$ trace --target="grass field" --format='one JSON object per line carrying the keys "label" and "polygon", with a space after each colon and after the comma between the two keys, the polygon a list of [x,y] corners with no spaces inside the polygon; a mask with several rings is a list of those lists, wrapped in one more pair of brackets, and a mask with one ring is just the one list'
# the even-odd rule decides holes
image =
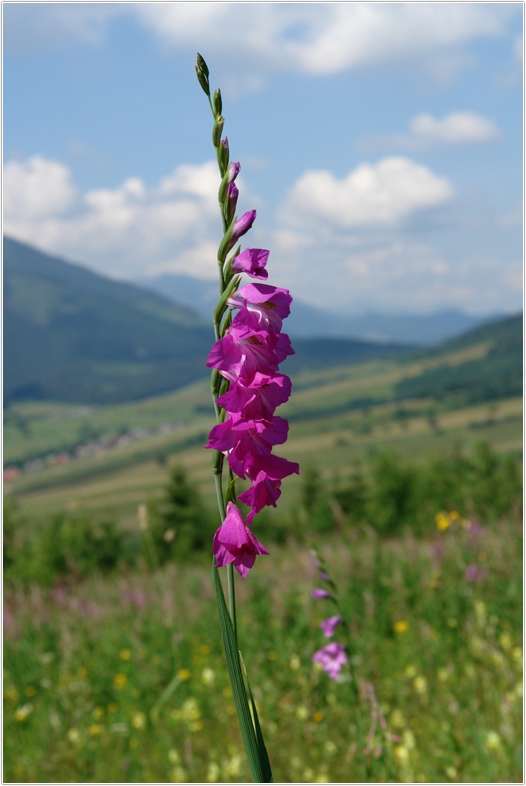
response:
{"label": "grass field", "polygon": [[[339,591],[361,697],[356,706],[346,666],[342,682],[333,682],[313,665],[311,655],[326,643],[318,623],[333,612],[330,601],[313,601],[311,591],[320,581],[307,546],[273,547],[271,556],[259,559],[246,584],[237,581],[242,653],[250,673],[276,782],[522,782],[521,539],[518,520],[490,527],[457,522],[441,533],[431,521],[428,534],[417,541],[408,533],[396,539],[382,540],[369,531],[349,530],[348,535],[322,539],[318,544]],[[170,565],[158,572],[124,572],[110,578],[94,577],[79,585],[69,583],[49,590],[8,586],[4,598],[4,782],[246,782],[249,778],[224,663],[208,565]]]}

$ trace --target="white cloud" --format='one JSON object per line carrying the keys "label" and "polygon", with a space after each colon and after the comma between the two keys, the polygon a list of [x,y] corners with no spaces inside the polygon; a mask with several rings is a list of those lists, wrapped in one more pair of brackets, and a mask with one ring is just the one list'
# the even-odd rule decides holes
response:
{"label": "white cloud", "polygon": [[476,113],[467,111],[460,111],[451,113],[440,119],[435,118],[431,114],[423,113],[416,116],[410,121],[410,132],[406,134],[398,134],[373,137],[367,140],[361,140],[358,145],[362,149],[370,149],[380,147],[394,147],[413,150],[424,150],[436,145],[452,145],[494,142],[500,138],[500,131],[494,122]]}
{"label": "white cloud", "polygon": [[70,180],[70,171],[60,163],[48,160],[39,156],[35,156],[24,162],[10,162],[5,166],[3,180],[4,202],[4,222],[22,215],[31,221],[62,214],[72,207],[75,201],[76,192]]}
{"label": "white cloud", "polygon": [[493,122],[481,116],[471,112],[456,112],[448,115],[439,121],[429,114],[422,114],[415,117],[411,122],[411,131],[414,138],[430,145],[436,143],[453,144],[474,143],[493,141],[499,137],[498,129]]}
{"label": "white cloud", "polygon": [[364,163],[355,168],[343,180],[338,180],[331,172],[322,170],[307,172],[294,184],[280,212],[283,219],[295,226],[309,228],[314,220],[319,225],[325,225],[342,230],[377,227],[395,227],[418,211],[439,206],[450,200],[453,195],[453,188],[446,179],[436,175],[424,166],[403,157],[393,157],[381,160],[375,165]]}
{"label": "white cloud", "polygon": [[416,57],[420,58],[478,37],[503,35],[507,21],[513,11],[505,4],[437,3],[253,3],[198,3],[140,3],[134,6],[134,11],[141,22],[153,31],[165,45],[181,48],[202,48],[203,52],[226,55],[244,62],[248,68],[257,67],[283,68],[309,73],[331,73],[355,66],[402,61]]}
{"label": "white cloud", "polygon": [[261,88],[263,75],[275,69],[315,74],[330,74],[354,67],[420,60],[429,61],[431,69],[436,68],[431,61],[444,55],[439,71],[447,70],[447,57],[464,59],[457,49],[474,39],[506,35],[509,21],[520,12],[520,3],[302,3],[156,2],[130,4],[126,3],[11,3],[4,6],[4,45],[24,49],[62,45],[77,42],[95,45],[99,44],[111,19],[119,15],[134,15],[140,24],[153,33],[164,48],[194,52],[197,48],[204,56],[224,64],[223,85],[228,74],[246,92]]}
{"label": "white cloud", "polygon": [[4,233],[53,253],[59,253],[71,259],[83,262],[98,270],[127,278],[165,270],[174,270],[205,278],[213,278],[217,275],[216,250],[221,230],[217,201],[218,175],[216,162],[208,162],[198,166],[181,165],[154,187],[149,189],[140,178],[129,178],[117,188],[92,190],[82,196],[78,194],[71,182],[69,170],[61,163],[37,157],[24,162],[9,162],[4,169]]}

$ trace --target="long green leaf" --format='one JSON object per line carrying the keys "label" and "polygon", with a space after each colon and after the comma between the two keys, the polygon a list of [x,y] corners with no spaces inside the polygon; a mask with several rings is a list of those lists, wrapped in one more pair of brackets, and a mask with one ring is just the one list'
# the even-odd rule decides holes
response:
{"label": "long green leaf", "polygon": [[263,770],[264,782],[273,783],[274,781],[270,763],[261,728],[254,698],[253,697],[247,677],[247,684],[253,717],[261,765]]}
{"label": "long green leaf", "polygon": [[218,570],[214,568],[214,576],[216,595],[219,613],[220,627],[233,694],[243,739],[253,780],[257,783],[267,783],[273,781],[267,756],[261,757],[261,749],[253,723],[240,662],[236,638],[226,604]]}

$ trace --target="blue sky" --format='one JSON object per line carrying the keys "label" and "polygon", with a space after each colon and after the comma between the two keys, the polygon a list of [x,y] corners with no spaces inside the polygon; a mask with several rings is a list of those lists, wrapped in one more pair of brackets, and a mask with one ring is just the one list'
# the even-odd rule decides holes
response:
{"label": "blue sky", "polygon": [[216,198],[218,180],[210,139],[211,117],[194,72],[196,50],[208,60],[213,87],[221,87],[232,159],[241,161],[239,212],[256,207],[259,215],[246,244],[270,249],[269,281],[314,305],[354,314],[370,311],[424,313],[451,306],[477,314],[518,311],[522,302],[522,3],[233,3],[41,4],[4,3],[4,233],[117,278],[130,279],[171,271],[207,278],[215,278],[215,250],[221,237]]}

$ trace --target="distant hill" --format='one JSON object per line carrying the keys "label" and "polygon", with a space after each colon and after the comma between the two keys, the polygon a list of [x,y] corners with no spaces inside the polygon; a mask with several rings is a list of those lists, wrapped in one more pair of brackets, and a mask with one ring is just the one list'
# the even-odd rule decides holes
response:
{"label": "distant hill", "polygon": [[399,399],[414,398],[459,399],[468,404],[522,395],[523,389],[523,315],[519,314],[496,321],[469,331],[460,337],[443,344],[433,353],[439,356],[453,350],[489,343],[489,348],[485,356],[454,365],[443,363],[415,377],[403,379],[395,386],[395,394]]}
{"label": "distant hill", "polygon": [[175,305],[161,296],[133,285],[104,278],[80,266],[51,256],[9,238],[4,238],[4,396],[6,402],[22,398],[107,403],[144,397],[179,387],[207,373],[203,364],[213,340],[212,329],[188,308]]}
{"label": "distant hill", "polygon": [[[331,312],[311,306],[295,298],[293,308],[287,323],[288,331],[293,338],[342,338],[428,346],[437,344],[496,318],[501,315],[481,316],[469,315],[457,310],[451,309],[423,315],[417,314],[399,314],[391,315],[372,313],[361,315],[349,315]],[[164,273],[157,276],[138,280],[139,284],[156,292],[177,303],[189,306],[205,319],[209,319],[217,297],[217,284],[212,281],[206,281],[181,274]]]}
{"label": "distant hill", "polygon": [[[41,399],[98,404],[116,403],[144,398],[173,390],[209,374],[205,361],[213,341],[211,324],[189,309],[140,286],[108,279],[83,267],[49,255],[9,238],[4,238],[4,402]],[[372,358],[389,357],[405,350],[401,345],[362,341],[322,339],[324,340],[294,340],[296,355],[288,360],[285,371],[349,364]]]}

